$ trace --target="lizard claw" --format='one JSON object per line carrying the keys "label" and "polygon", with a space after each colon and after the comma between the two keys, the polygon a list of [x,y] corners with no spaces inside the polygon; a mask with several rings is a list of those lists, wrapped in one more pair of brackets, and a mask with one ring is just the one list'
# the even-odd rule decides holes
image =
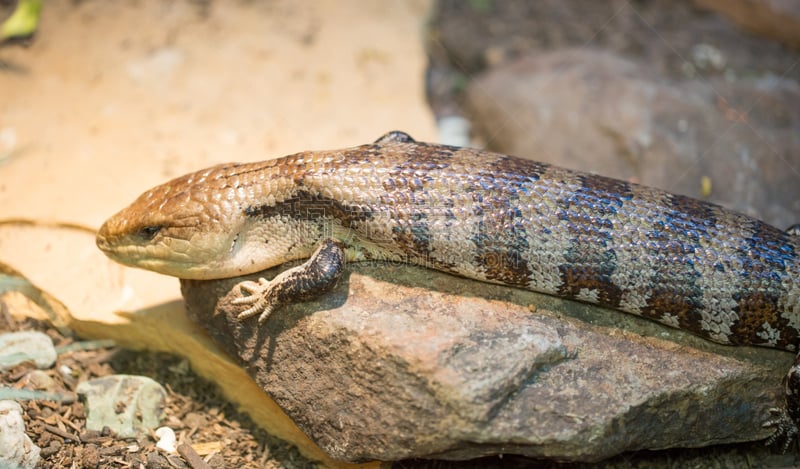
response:
{"label": "lizard claw", "polygon": [[271,286],[271,282],[263,278],[259,278],[258,282],[250,281],[246,281],[240,282],[237,286],[239,290],[238,297],[231,301],[232,305],[251,305],[237,315],[237,320],[242,321],[257,314],[260,314],[258,321],[260,325],[265,321],[272,311],[273,305],[269,298],[269,291]]}
{"label": "lizard claw", "polygon": [[[237,286],[240,290],[240,294],[244,292],[251,296],[263,293],[263,292],[268,286],[270,282],[262,277],[257,282],[253,281],[244,281],[240,282]],[[249,297],[244,297],[234,300],[244,304],[246,301],[242,301]]]}
{"label": "lizard claw", "polygon": [[230,303],[234,305],[244,305],[249,307],[237,315],[237,320],[241,321],[253,316],[260,314],[258,322],[263,323],[274,309],[282,305],[314,298],[332,289],[336,284],[342,273],[345,259],[344,247],[341,242],[333,239],[326,239],[306,262],[298,266],[293,267],[280,273],[270,281],[260,277],[257,282],[249,281],[242,281],[236,286],[239,291],[237,297]]}
{"label": "lizard claw", "polygon": [[766,446],[771,446],[780,440],[784,441],[780,452],[785,453],[796,436],[800,433],[800,429],[791,418],[786,410],[782,408],[769,408],[770,415],[774,417],[762,424],[762,428],[775,428],[775,432],[766,441]]}

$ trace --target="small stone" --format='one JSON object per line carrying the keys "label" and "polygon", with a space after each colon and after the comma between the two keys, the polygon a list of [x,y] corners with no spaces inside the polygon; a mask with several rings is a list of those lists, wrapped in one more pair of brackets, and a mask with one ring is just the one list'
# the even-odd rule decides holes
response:
{"label": "small stone", "polygon": [[207,418],[203,415],[199,413],[191,412],[184,417],[185,424],[189,428],[199,428],[205,426],[207,423]]}
{"label": "small stone", "polygon": [[155,435],[159,438],[156,444],[156,447],[169,453],[172,454],[176,453],[176,444],[177,440],[176,436],[174,432],[171,428],[164,426],[165,427],[160,427],[155,431]]}
{"label": "small stone", "polygon": [[30,389],[47,391],[52,392],[56,390],[55,382],[44,370],[33,370],[24,376],[23,381],[25,388]]}
{"label": "small stone", "polygon": [[441,144],[465,147],[470,147],[470,122],[462,116],[448,116],[437,120],[438,136],[438,140]]}
{"label": "small stone", "polygon": [[46,334],[35,331],[23,331],[0,334],[0,369],[6,369],[26,361],[33,361],[39,369],[44,369],[51,367],[55,362],[57,354],[51,340]]}
{"label": "small stone", "polygon": [[86,444],[80,452],[80,459],[82,467],[99,467],[101,457],[99,451],[98,446],[94,444]]}
{"label": "small stone", "polygon": [[696,44],[692,49],[692,58],[695,64],[699,69],[704,70],[710,69],[719,71],[724,69],[726,64],[726,59],[720,50],[709,44],[702,43],[700,44]]}
{"label": "small stone", "polygon": [[87,381],[80,384],[77,389],[79,396],[84,400],[86,409],[86,427],[90,430],[101,430],[106,426],[123,438],[134,438],[157,427],[163,419],[163,410],[166,393],[162,386],[150,378],[140,376],[120,375],[113,375]]}
{"label": "small stone", "polygon": [[40,448],[32,442],[30,438],[25,434],[25,427],[22,415],[22,407],[14,401],[6,400],[0,402],[0,468],[22,468],[27,469],[36,467],[40,457]]}

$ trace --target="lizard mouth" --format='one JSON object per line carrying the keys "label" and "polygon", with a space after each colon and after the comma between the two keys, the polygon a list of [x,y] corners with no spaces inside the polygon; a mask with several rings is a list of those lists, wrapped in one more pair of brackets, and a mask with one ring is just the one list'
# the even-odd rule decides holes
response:
{"label": "lizard mouth", "polygon": [[110,257],[113,253],[112,243],[110,242],[108,238],[103,235],[100,231],[96,236],[96,246],[104,253]]}
{"label": "lizard mouth", "polygon": [[96,233],[96,246],[107,255],[111,257],[115,250],[119,248],[122,240],[120,235],[127,229],[127,222],[125,218],[118,213],[105,221]]}
{"label": "lizard mouth", "polygon": [[102,233],[98,233],[96,240],[96,246],[109,258],[119,263],[130,266],[137,266],[135,261],[136,257],[133,249],[126,249],[124,245],[122,245],[111,238],[105,237]]}
{"label": "lizard mouth", "polygon": [[96,234],[96,240],[95,238],[96,245],[105,255],[111,258],[116,260],[115,252],[118,247],[118,243],[114,242],[112,237],[108,235],[108,230],[107,223],[105,223]]}

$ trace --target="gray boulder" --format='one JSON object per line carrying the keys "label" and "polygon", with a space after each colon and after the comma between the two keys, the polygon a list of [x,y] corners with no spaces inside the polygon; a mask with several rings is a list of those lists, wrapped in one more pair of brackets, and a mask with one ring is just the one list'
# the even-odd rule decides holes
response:
{"label": "gray boulder", "polygon": [[[242,278],[213,281],[181,281],[189,313],[222,347],[239,360],[253,378],[317,445],[334,458],[345,461],[392,460],[417,457],[465,459],[494,454],[514,454],[569,461],[596,461],[625,451],[698,446],[762,439],[771,433],[761,427],[769,408],[780,404],[780,383],[793,358],[789,353],[765,349],[726,347],[623,313],[501,286],[485,284],[411,266],[354,264],[334,291],[315,301],[284,307],[259,326],[255,318],[241,322],[235,319],[238,309],[230,303]],[[262,274],[270,279],[277,270]]]}

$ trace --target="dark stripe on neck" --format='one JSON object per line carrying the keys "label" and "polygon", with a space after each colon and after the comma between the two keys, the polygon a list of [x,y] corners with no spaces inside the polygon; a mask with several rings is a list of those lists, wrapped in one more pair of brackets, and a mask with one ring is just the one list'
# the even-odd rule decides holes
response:
{"label": "dark stripe on neck", "polygon": [[306,191],[298,191],[291,198],[275,204],[268,204],[245,207],[244,212],[247,217],[256,218],[268,218],[276,216],[287,216],[299,220],[315,220],[323,218],[334,218],[342,221],[343,226],[349,227],[354,223],[373,218],[373,212],[370,207],[363,206],[349,205],[337,200],[310,193]]}

